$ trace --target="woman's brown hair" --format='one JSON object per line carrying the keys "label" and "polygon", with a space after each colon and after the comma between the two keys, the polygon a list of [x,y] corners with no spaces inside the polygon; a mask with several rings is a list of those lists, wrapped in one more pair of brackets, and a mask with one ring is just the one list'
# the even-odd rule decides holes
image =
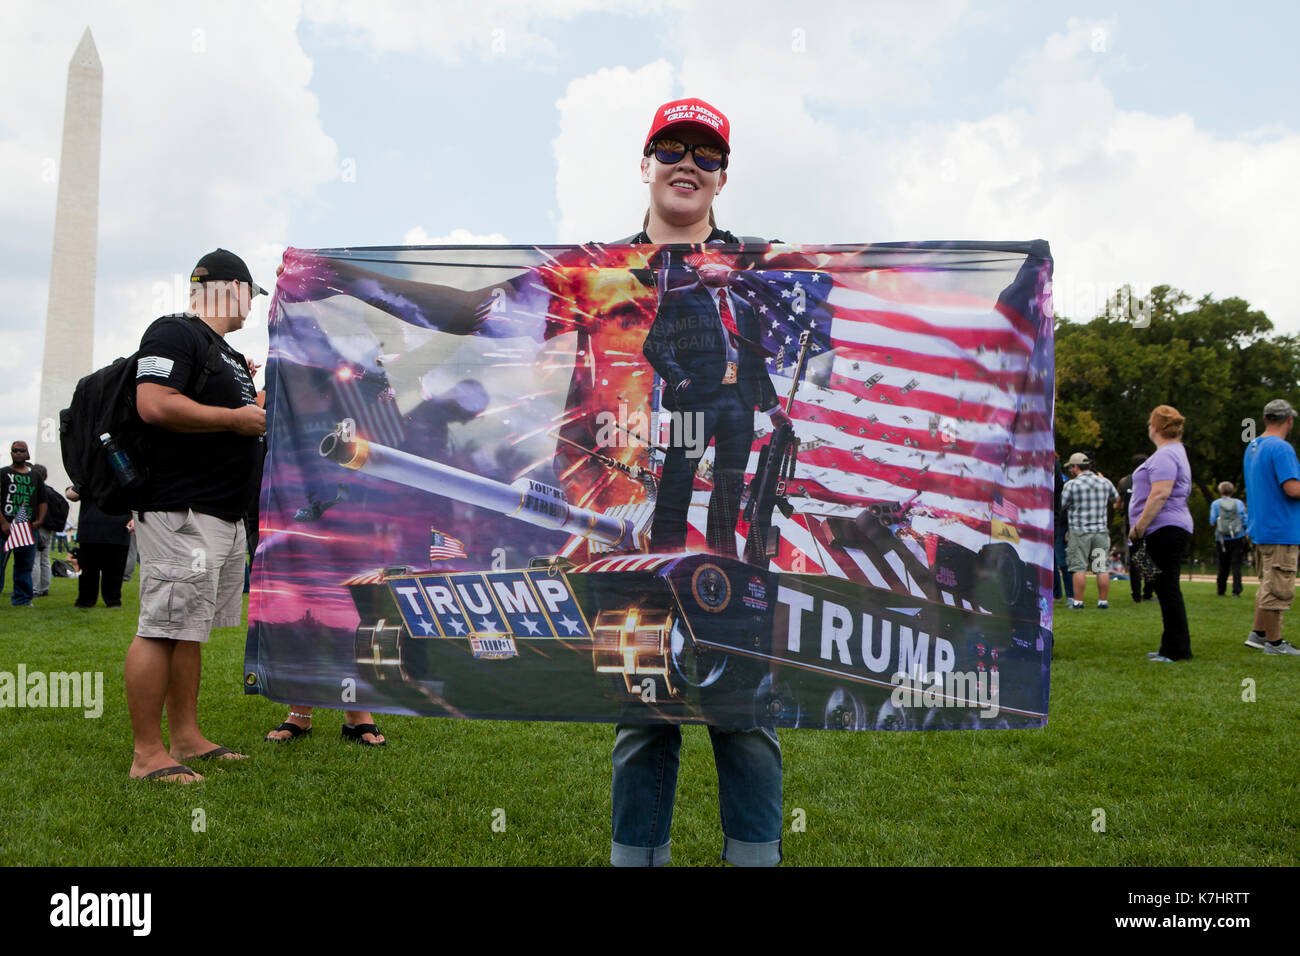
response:
{"label": "woman's brown hair", "polygon": [[1160,405],[1153,410],[1149,419],[1149,423],[1154,426],[1158,434],[1167,439],[1178,439],[1182,436],[1185,419],[1176,409],[1168,405]]}

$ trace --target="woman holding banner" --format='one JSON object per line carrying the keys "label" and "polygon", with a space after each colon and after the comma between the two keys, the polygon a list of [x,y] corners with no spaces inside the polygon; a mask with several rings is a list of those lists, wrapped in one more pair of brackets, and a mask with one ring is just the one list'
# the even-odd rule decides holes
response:
{"label": "woman holding banner", "polygon": [[[715,226],[711,202],[726,183],[729,154],[729,123],[723,114],[700,99],[686,99],[664,104],[655,113],[641,159],[642,181],[649,186],[650,206],[641,232],[630,240],[634,243],[738,243],[737,237]],[[662,866],[670,861],[670,832],[679,763],[681,728],[674,724],[618,724],[613,755],[611,864],[618,866]],[[781,751],[774,730],[766,727],[725,728],[708,726],[718,772],[720,812],[724,836],[722,859],[735,865],[772,866],[781,861],[782,793]],[[674,383],[685,392],[691,387],[688,379]],[[726,325],[717,314],[700,318]]]}

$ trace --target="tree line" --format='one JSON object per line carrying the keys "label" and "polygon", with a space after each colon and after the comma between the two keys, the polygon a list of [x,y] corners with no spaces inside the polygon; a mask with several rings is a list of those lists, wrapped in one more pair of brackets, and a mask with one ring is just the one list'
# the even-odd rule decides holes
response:
{"label": "tree line", "polygon": [[[1127,306],[1132,301],[1128,290],[1120,290],[1101,314],[1084,323],[1060,317],[1055,322],[1056,389],[1055,440],[1062,462],[1074,451],[1086,451],[1099,471],[1115,483],[1132,471],[1132,456],[1154,451],[1146,432],[1149,413],[1159,404],[1172,405],[1187,418],[1183,438],[1192,471],[1193,489],[1188,503],[1196,526],[1190,551],[1202,560],[1213,556],[1213,531],[1207,518],[1220,481],[1231,481],[1243,497],[1243,455],[1247,442],[1263,430],[1262,409],[1267,401],[1281,397],[1300,405],[1300,336],[1277,334],[1267,316],[1238,297],[1193,299],[1180,290],[1164,285],[1155,287],[1139,311]],[[1119,534],[1118,517],[1112,531]]]}

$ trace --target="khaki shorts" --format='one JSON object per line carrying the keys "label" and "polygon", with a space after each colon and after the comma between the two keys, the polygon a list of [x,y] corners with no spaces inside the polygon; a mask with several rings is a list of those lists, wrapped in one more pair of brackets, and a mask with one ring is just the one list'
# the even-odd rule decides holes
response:
{"label": "khaki shorts", "polygon": [[1294,596],[1298,556],[1300,556],[1300,545],[1262,544],[1255,546],[1254,557],[1260,583],[1256,598],[1256,606],[1259,610],[1272,611],[1285,611],[1290,609]]}
{"label": "khaki shorts", "polygon": [[165,639],[207,642],[212,627],[233,627],[241,623],[246,543],[244,524],[190,511],[136,513],[135,530],[141,566],[139,636]]}
{"label": "khaki shorts", "polygon": [[1108,532],[1077,532],[1071,529],[1067,546],[1067,570],[1071,573],[1108,573],[1110,556],[1110,540]]}

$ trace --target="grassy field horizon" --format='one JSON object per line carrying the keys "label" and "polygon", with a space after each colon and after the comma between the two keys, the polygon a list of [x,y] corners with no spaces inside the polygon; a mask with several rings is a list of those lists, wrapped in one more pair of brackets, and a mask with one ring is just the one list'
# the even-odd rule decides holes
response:
{"label": "grassy field horizon", "polygon": [[[1113,866],[1294,865],[1300,862],[1300,810],[1295,799],[1295,734],[1300,716],[1300,658],[1266,656],[1241,644],[1250,626],[1255,581],[1241,599],[1215,597],[1213,582],[1185,582],[1194,661],[1151,665],[1144,654],[1158,647],[1159,607],[1130,602],[1126,582],[1115,582],[1110,610],[1095,609],[1095,584],[1082,612],[1058,602],[1049,723],[1043,730],[886,733],[782,730],[786,865],[1100,865]],[[75,581],[55,578],[51,593],[28,611],[0,603],[0,671],[102,671],[105,709],[96,720],[69,709],[0,708],[0,865],[603,865],[608,861],[611,724],[478,721],[376,715],[390,746],[366,749],[338,739],[342,713],[318,709],[312,736],[287,745],[264,743],[261,737],[285,717],[285,705],[242,694],[243,628],[217,630],[205,650],[199,717],[209,738],[250,755],[249,761],[196,766],[208,779],[192,787],[129,781],[131,739],[121,678],[123,657],[134,630],[139,586],[127,584],[122,609],[74,610]],[[720,846],[715,770],[705,728],[687,727],[673,829],[675,865],[717,865]]]}

